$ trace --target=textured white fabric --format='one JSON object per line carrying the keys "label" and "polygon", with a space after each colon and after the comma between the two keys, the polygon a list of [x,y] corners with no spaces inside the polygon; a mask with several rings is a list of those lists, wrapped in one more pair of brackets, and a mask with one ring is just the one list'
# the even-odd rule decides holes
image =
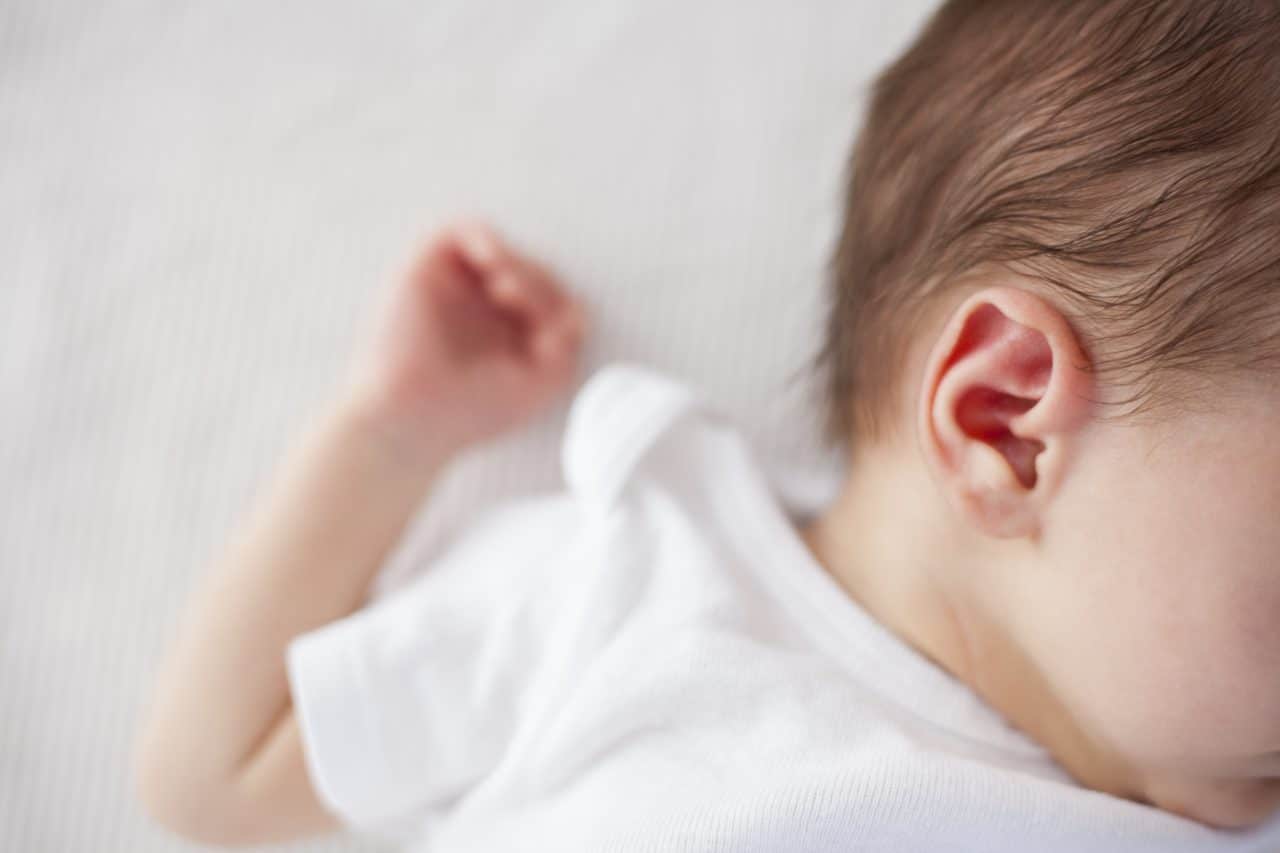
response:
{"label": "textured white fabric", "polygon": [[[840,200],[839,177],[866,81],[906,40],[933,0],[361,0],[100,0],[0,1],[0,608],[0,849],[20,851],[189,850],[143,818],[130,791],[127,758],[132,726],[182,602],[286,444],[327,393],[361,314],[424,231],[460,211],[489,215],[518,242],[549,260],[593,304],[595,324],[586,362],[630,357],[692,379],[743,425],[771,471],[798,471],[792,492],[820,493],[814,412],[803,385],[791,383],[817,340],[821,272]],[[493,499],[552,484],[562,407],[522,434],[468,458],[439,489],[418,535],[449,530]],[[347,841],[298,849],[353,849]]]}
{"label": "textured white fabric", "polygon": [[1152,853],[1277,849],[1280,831],[1232,838],[1161,812],[1076,787],[1044,754],[969,691],[877,624],[813,561],[737,433],[699,413],[686,388],[639,368],[614,366],[597,373],[574,403],[563,453],[570,492],[506,505],[429,564],[412,585],[347,618],[299,637],[288,650],[291,682],[312,776],[325,803],[353,827],[402,839],[416,851],[914,851]]}

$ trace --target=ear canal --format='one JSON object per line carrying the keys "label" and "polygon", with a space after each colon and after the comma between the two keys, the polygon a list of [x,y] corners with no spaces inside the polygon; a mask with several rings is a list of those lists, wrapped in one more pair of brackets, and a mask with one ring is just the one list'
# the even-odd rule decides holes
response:
{"label": "ear canal", "polygon": [[965,435],[990,446],[1004,457],[1021,485],[1028,490],[1035,486],[1037,478],[1035,463],[1036,458],[1044,449],[1043,441],[1015,436],[1010,424],[1011,420],[1031,409],[1037,400],[982,387],[972,389],[964,394],[957,403],[956,422]]}

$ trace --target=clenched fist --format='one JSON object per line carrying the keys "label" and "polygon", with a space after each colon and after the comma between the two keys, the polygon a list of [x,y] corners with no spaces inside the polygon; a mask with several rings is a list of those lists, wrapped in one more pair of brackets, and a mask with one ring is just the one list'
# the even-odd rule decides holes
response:
{"label": "clenched fist", "polygon": [[572,381],[585,325],[583,308],[548,271],[504,242],[489,226],[466,222],[445,229],[432,240],[394,288],[376,316],[372,337],[353,364],[353,390],[364,410],[405,452],[424,455],[452,452],[524,423]]}

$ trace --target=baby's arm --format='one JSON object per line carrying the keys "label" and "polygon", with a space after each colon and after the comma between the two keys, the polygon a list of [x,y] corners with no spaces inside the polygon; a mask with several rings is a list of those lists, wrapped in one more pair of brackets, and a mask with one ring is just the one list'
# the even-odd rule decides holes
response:
{"label": "baby's arm", "polygon": [[195,840],[224,844],[275,842],[318,832],[336,825],[311,791],[283,664],[286,646],[297,635],[346,615],[359,606],[372,579],[442,467],[458,450],[523,423],[571,381],[582,329],[581,309],[546,272],[502,244],[489,230],[473,225],[451,228],[429,246],[383,308],[372,340],[355,364],[351,381],[283,464],[274,484],[196,595],[162,671],[137,747],[136,766],[139,794],[156,819]]}

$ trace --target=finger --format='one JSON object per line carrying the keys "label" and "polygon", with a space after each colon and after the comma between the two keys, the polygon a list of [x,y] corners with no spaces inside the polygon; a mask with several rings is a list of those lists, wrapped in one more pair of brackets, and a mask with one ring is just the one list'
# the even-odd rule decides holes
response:
{"label": "finger", "polygon": [[531,347],[535,358],[544,361],[553,361],[576,355],[580,347],[585,332],[585,312],[580,304],[575,301],[568,304],[565,309],[558,314],[554,320],[534,332]]}
{"label": "finger", "polygon": [[487,284],[488,291],[495,302],[503,308],[517,312],[535,327],[547,325],[553,321],[562,308],[560,294],[541,280],[516,269],[506,268],[499,271]]}
{"label": "finger", "polygon": [[518,253],[512,253],[511,262],[527,280],[527,286],[536,293],[539,302],[549,310],[562,310],[571,303],[572,297],[565,287],[560,284],[558,278],[543,265]]}
{"label": "finger", "polygon": [[570,305],[570,320],[577,336],[581,339],[585,337],[590,327],[590,318],[585,304],[579,300],[573,299]]}
{"label": "finger", "polygon": [[469,221],[456,224],[452,232],[464,250],[478,265],[496,272],[499,268],[512,268],[521,274],[537,280],[538,285],[544,287],[554,296],[562,296],[562,289],[557,282],[557,277],[544,266],[519,250],[504,239],[493,226],[481,221]]}
{"label": "finger", "polygon": [[466,222],[457,224],[448,230],[447,235],[456,249],[474,269],[493,275],[500,267],[510,264],[511,254],[503,241],[492,227],[482,222]]}
{"label": "finger", "polygon": [[578,348],[577,341],[562,330],[554,329],[547,329],[536,333],[531,342],[530,348],[533,361],[542,367],[555,367],[571,360],[576,353]]}
{"label": "finger", "polygon": [[552,322],[574,301],[547,268],[516,250],[503,240],[493,227],[481,221],[462,221],[450,227],[443,235],[452,248],[477,275],[485,290],[498,306],[517,313],[536,327]]}
{"label": "finger", "polygon": [[444,266],[451,265],[459,261],[459,249],[456,238],[451,232],[439,232],[429,237],[412,257],[405,270],[405,276],[417,280]]}
{"label": "finger", "polygon": [[564,291],[557,282],[557,278],[544,266],[521,252],[505,240],[491,224],[477,220],[467,220],[456,223],[445,231],[446,235],[476,267],[495,273],[507,267],[536,280],[536,285],[547,290],[549,297],[561,297]]}

